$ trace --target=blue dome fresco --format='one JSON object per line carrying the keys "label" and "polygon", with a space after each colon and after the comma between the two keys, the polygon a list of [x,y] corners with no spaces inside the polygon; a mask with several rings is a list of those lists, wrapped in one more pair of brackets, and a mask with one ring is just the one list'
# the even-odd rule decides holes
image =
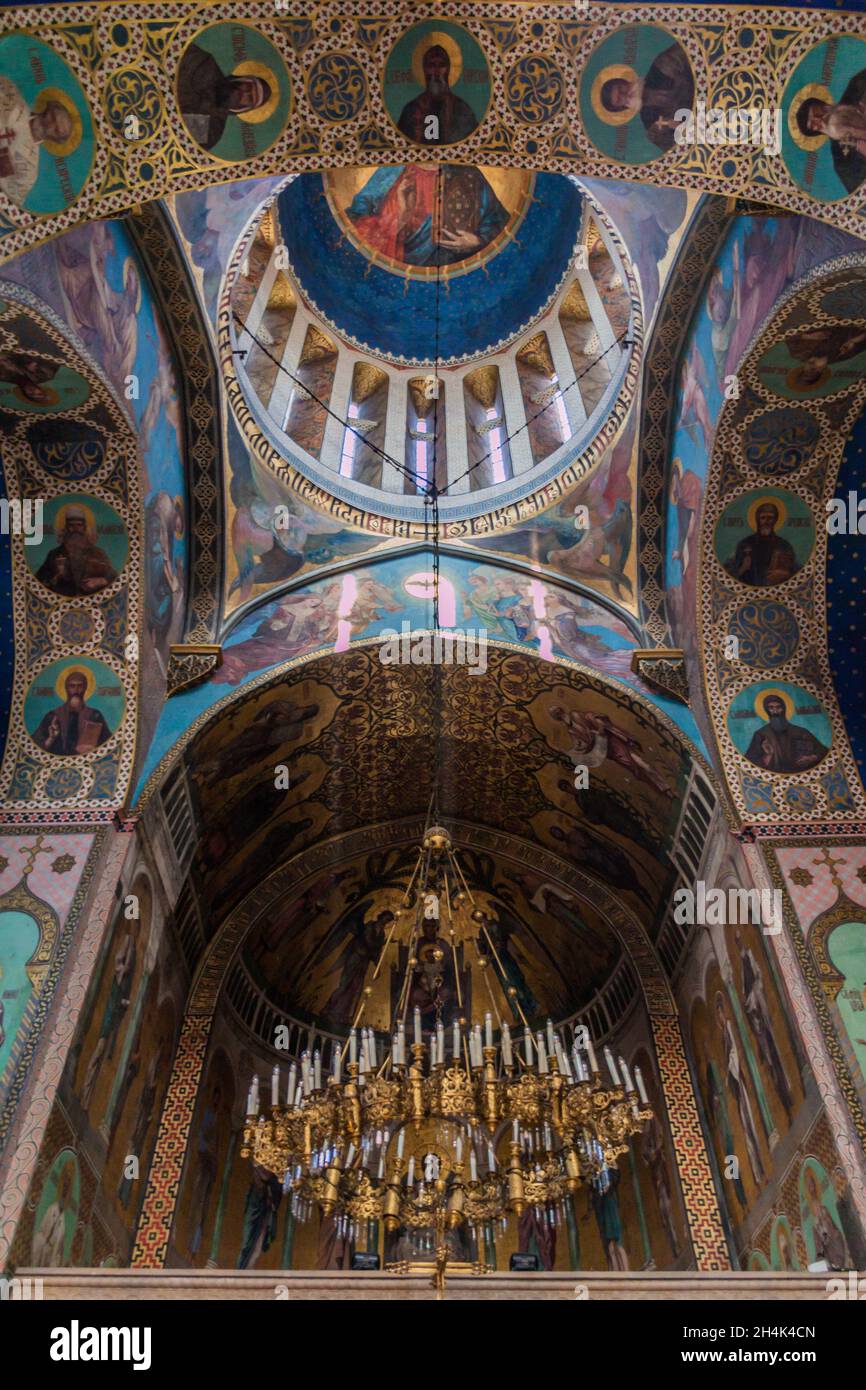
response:
{"label": "blue dome fresco", "polygon": [[570,179],[543,173],[448,165],[438,180],[435,166],[405,165],[382,169],[358,168],[298,176],[278,196],[279,219],[293,274],[310,306],[336,333],[363,350],[406,365],[464,362],[505,345],[540,317],[559,290],[574,255],[580,229],[583,198]]}

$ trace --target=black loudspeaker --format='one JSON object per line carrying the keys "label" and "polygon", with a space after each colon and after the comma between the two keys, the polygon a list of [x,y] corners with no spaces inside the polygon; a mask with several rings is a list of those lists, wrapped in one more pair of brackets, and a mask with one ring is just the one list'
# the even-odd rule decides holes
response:
{"label": "black loudspeaker", "polygon": [[539,1272],[540,1268],[540,1264],[539,1257],[535,1254],[527,1252],[515,1252],[510,1256],[509,1267],[511,1271],[524,1272]]}
{"label": "black loudspeaker", "polygon": [[369,1252],[355,1252],[351,1258],[351,1270],[356,1271],[378,1271],[380,1268],[380,1258],[377,1253]]}

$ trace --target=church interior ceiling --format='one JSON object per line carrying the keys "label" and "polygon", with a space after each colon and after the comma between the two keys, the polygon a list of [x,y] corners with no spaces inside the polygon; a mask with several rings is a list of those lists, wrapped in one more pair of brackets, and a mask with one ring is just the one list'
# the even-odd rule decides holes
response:
{"label": "church interior ceiling", "polygon": [[[221,665],[206,682],[176,695],[167,703],[144,764],[136,795],[139,799],[159,764],[166,765],[173,747],[239,687],[268,680],[268,672],[281,665],[295,666],[324,649],[347,650],[352,644],[395,633],[404,642],[408,634],[431,627],[433,580],[430,553],[422,549],[312,582],[253,608],[225,634]],[[564,657],[643,695],[702,749],[700,734],[688,707],[669,695],[650,689],[632,670],[632,657],[639,644],[639,628],[594,596],[532,578],[528,573],[470,559],[461,554],[446,554],[441,561],[440,578],[443,618],[456,627],[486,633],[485,640],[521,647],[534,658],[540,650],[551,660]]]}
{"label": "church interior ceiling", "polygon": [[[258,379],[265,426],[275,430],[287,413],[297,371],[313,370],[314,328],[323,343],[331,332],[335,353],[323,357],[325,373],[316,392],[335,411],[364,411],[366,437],[380,448],[388,434],[388,452],[406,471],[391,469],[390,494],[365,486],[365,475],[381,480],[382,460],[365,442],[348,478],[330,469],[317,493],[309,489],[310,472],[321,478],[321,466],[284,432],[276,436],[277,470],[258,457],[262,425],[244,409],[248,439],[230,418],[227,439],[227,503],[231,516],[231,543],[226,547],[226,612],[281,583],[388,545],[381,533],[393,534],[401,515],[408,525],[396,528],[399,536],[416,530],[406,509],[413,461],[409,452],[426,422],[410,414],[424,381],[418,372],[386,365],[391,390],[375,395],[374,409],[352,399],[352,365],[360,377],[383,358],[356,352],[310,309],[289,269],[271,269],[270,309],[259,300],[252,318],[248,315],[274,254],[276,204],[261,210],[271,192],[268,181],[262,181],[262,199],[255,205],[255,185],[233,185],[175,197],[172,208],[179,235],[199,279],[208,314],[215,320],[222,289],[236,342],[246,345],[243,374],[249,399],[252,380]],[[539,441],[514,439],[523,452],[510,462],[513,475],[536,478],[535,452],[554,449],[544,470],[546,491],[521,483],[524,501],[508,503],[509,490],[498,489],[495,510],[483,506],[483,491],[458,502],[472,519],[444,526],[454,544],[499,553],[580,580],[636,613],[635,558],[631,535],[635,506],[636,434],[633,410],[611,437],[611,447],[593,448],[584,417],[609,398],[614,385],[605,363],[589,373],[586,400],[566,397],[562,413],[542,408],[558,379],[587,365],[579,346],[596,332],[573,264],[548,313],[523,336],[514,334],[508,381],[521,379],[522,400],[510,392],[507,425],[511,433],[536,415],[547,432]],[[608,347],[615,323],[621,334],[625,322],[616,309],[630,283],[644,323],[652,320],[661,290],[696,201],[687,191],[632,187],[627,197],[612,181],[584,180],[584,185],[598,212],[587,217],[578,242],[589,250],[584,280]],[[407,294],[425,286],[406,279],[411,267],[391,260],[379,268],[379,285],[392,281],[399,299],[393,307],[370,286],[360,249],[350,243],[351,264],[342,268],[343,296],[354,283],[374,317],[402,323],[412,336],[412,356],[429,364],[433,336],[425,331]],[[444,303],[464,304],[463,316],[474,313],[474,281],[480,275],[510,297],[528,281],[522,253],[530,235],[520,225],[503,247],[495,237],[479,268],[480,255],[468,258],[475,271],[447,279]],[[435,415],[439,454],[445,456],[450,438],[456,476],[466,470],[466,437],[481,439],[465,416],[461,372],[447,373]],[[404,165],[392,171],[346,170],[338,189],[352,189],[378,178],[407,178]],[[335,245],[347,242],[321,186],[329,176],[308,175],[299,182],[315,181]],[[296,434],[323,453],[322,422],[298,416]],[[547,202],[579,196],[569,180],[547,175]],[[301,495],[286,485],[285,458],[300,464]],[[500,183],[508,171],[475,171],[506,215],[487,178]],[[368,507],[377,504],[394,514],[371,520],[373,535],[364,532]],[[307,239],[313,299],[317,290],[310,229],[300,217]],[[223,287],[222,257],[233,258],[233,287]],[[289,508],[291,524],[278,530],[273,522],[278,506]],[[341,370],[340,399],[333,395],[337,364],[348,356],[348,370]],[[249,324],[260,345],[243,333],[240,319]],[[298,182],[285,187],[278,200],[290,199]],[[430,267],[421,265],[412,273],[430,278]],[[607,246],[594,217],[603,217]],[[432,410],[422,405],[430,434]],[[352,507],[333,501],[336,489]],[[339,196],[350,209],[354,203],[345,191]],[[575,352],[569,358],[563,325]],[[243,232],[243,213],[255,215]],[[612,263],[608,245],[621,263],[618,270]],[[608,288],[608,281],[623,281],[623,288]],[[405,430],[398,415],[409,409]],[[231,383],[239,361],[232,355]],[[587,508],[585,518],[574,515],[580,506]],[[346,440],[335,441],[338,455]],[[597,284],[602,302],[592,296]],[[452,267],[460,272],[465,257]],[[379,253],[368,245],[375,263]]]}
{"label": "church interior ceiling", "polygon": [[[424,815],[432,795],[434,767],[439,766],[441,814],[527,838],[580,862],[595,879],[620,890],[631,907],[651,928],[670,877],[663,856],[678,823],[678,801],[692,765],[688,747],[671,724],[642,701],[579,671],[490,646],[486,673],[470,675],[464,667],[442,668],[443,734],[438,746],[433,734],[436,687],[429,667],[383,667],[373,647],[320,658],[227,704],[183,751],[201,833],[194,867],[212,923],[235,905],[264,872],[322,838],[407,815]],[[592,789],[576,792],[572,768],[580,747],[591,743],[594,719],[608,731],[608,756],[596,772]],[[288,768],[289,790],[269,790],[262,769],[278,765]]]}

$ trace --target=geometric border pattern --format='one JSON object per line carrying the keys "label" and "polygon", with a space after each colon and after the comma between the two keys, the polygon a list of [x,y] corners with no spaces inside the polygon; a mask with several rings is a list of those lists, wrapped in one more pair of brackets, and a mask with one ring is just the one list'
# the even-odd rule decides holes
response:
{"label": "geometric border pattern", "polygon": [[682,1191],[698,1270],[708,1272],[727,1270],[732,1268],[714,1184],[678,1018],[651,1016],[651,1022]]}
{"label": "geometric border pattern", "polygon": [[[50,347],[39,352],[75,369],[88,384],[88,397],[77,407],[64,406],[53,415],[58,438],[63,438],[63,423],[90,431],[103,442],[104,456],[87,480],[85,492],[114,509],[125,519],[129,554],[121,573],[100,593],[68,598],[55,595],[38,581],[26,561],[23,536],[13,535],[13,603],[15,630],[13,699],[5,750],[0,767],[0,790],[4,807],[36,812],[38,820],[61,796],[52,795],[52,780],[62,773],[72,789],[62,795],[63,808],[101,809],[121,799],[131,781],[137,732],[137,665],[126,653],[127,638],[142,631],[144,543],[138,442],[132,423],[100,365],[87,354],[65,322],[25,286],[0,280],[0,294],[4,303],[0,324],[1,346],[21,342],[19,325],[26,319],[41,342],[50,339]],[[124,703],[121,720],[99,752],[59,758],[38,746],[24,727],[24,706],[32,682],[49,662],[66,657],[95,659],[108,668],[123,691]],[[4,437],[3,456],[9,496],[44,500],[82,491],[81,486],[49,473],[32,445],[29,433],[36,416],[19,410],[19,418]],[[64,635],[60,620],[70,614],[85,623],[80,635]]]}
{"label": "geometric border pattern", "polygon": [[211,1018],[187,1015],[184,1021],[161,1118],[131,1262],[133,1268],[159,1268],[164,1265],[191,1124],[211,1026]]}

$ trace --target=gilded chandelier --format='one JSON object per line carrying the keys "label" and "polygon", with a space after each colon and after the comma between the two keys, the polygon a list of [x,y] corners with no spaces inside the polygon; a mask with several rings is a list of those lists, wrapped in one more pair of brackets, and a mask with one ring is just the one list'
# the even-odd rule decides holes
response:
{"label": "gilded chandelier", "polygon": [[[552,1223],[561,1219],[563,1201],[584,1181],[605,1187],[607,1171],[628,1148],[628,1141],[652,1116],[639,1069],[633,1080],[625,1062],[603,1049],[612,1084],[603,1084],[592,1042],[585,1034],[568,1054],[552,1025],[532,1033],[497,949],[488,915],[475,904],[446,829],[433,825],[425,833],[414,873],[393,920],[343,1049],[335,1049],[330,1075],[323,1075],[320,1055],[306,1053],[289,1068],[285,1091],[279,1066],[273,1069],[269,1107],[261,1113],[258,1075],[251,1082],[242,1154],[281,1180],[300,1220],[317,1208],[348,1230],[382,1219],[386,1231],[409,1228],[434,1230],[442,1264],[448,1258],[443,1231],[466,1224],[480,1232],[533,1205]],[[387,1047],[363,1021],[373,988],[388,954],[404,943],[407,957]],[[470,942],[490,1002],[483,1024],[465,1020],[457,958],[458,940]],[[445,950],[454,956],[457,1016],[447,1028],[442,1019]],[[412,1008],[415,984],[422,969],[436,1019],[425,1029],[420,1008]],[[524,1032],[518,1040],[496,1004],[501,993],[491,988],[491,970]]]}

